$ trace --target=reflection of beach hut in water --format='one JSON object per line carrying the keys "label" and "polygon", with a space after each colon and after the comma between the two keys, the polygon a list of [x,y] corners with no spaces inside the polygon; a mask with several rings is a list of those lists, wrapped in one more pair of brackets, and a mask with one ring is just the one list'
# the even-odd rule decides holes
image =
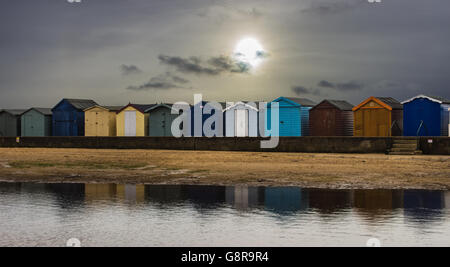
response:
{"label": "reflection of beach hut in water", "polygon": [[279,103],[279,136],[286,137],[305,136],[309,136],[309,110],[318,103],[316,103],[308,99],[300,98],[284,97],[280,97],[267,104],[266,119],[266,129],[270,130],[273,129],[271,124],[272,104],[276,102]]}
{"label": "reflection of beach hut in water", "polygon": [[445,208],[450,209],[450,191],[446,191],[444,194],[445,206]]}
{"label": "reflection of beach hut in water", "polygon": [[3,136],[16,137],[21,135],[21,114],[27,110],[19,109],[6,109],[4,110],[0,110],[0,136]]}
{"label": "reflection of beach hut in water", "polygon": [[331,213],[343,209],[347,208],[352,207],[352,191],[348,190],[338,190],[316,189],[308,189],[308,198],[309,208],[316,209],[322,213]]}
{"label": "reflection of beach hut in water", "polygon": [[119,110],[117,114],[117,121],[116,125],[117,129],[117,136],[148,136],[148,130],[149,114],[144,111],[156,105],[152,104],[144,104],[146,105],[138,104],[131,104],[131,103]]}
{"label": "reflection of beach hut in water", "polygon": [[260,187],[236,186],[230,186],[226,188],[226,202],[232,205],[238,209],[245,209],[253,207],[264,206],[264,188]]}
{"label": "reflection of beach hut in water", "polygon": [[147,201],[155,202],[163,204],[168,203],[174,203],[181,202],[185,200],[185,198],[182,193],[182,187],[184,186],[176,185],[146,185],[145,188],[145,196]]}
{"label": "reflection of beach hut in water", "polygon": [[145,186],[143,185],[123,184],[121,185],[117,185],[116,190],[117,198],[122,199],[128,202],[137,203],[141,203],[145,201]]}
{"label": "reflection of beach hut in water", "polygon": [[171,131],[172,123],[179,115],[177,114],[172,114],[172,104],[158,104],[144,111],[149,114],[149,136],[158,137],[169,137],[173,136]]}
{"label": "reflection of beach hut in water", "polygon": [[401,103],[390,97],[370,97],[358,105],[353,108],[354,116],[354,136],[370,136],[374,137],[395,136],[401,136],[403,127],[403,107]]}
{"label": "reflection of beach hut in water", "polygon": [[116,118],[117,112],[123,107],[119,106],[100,106],[96,105],[85,110],[85,136],[116,136],[117,131],[116,128]]}
{"label": "reflection of beach hut in water", "polygon": [[311,136],[353,136],[353,110],[352,112],[353,105],[345,101],[341,100],[324,100],[319,104],[315,106],[309,111],[310,133]]}
{"label": "reflection of beach hut in water", "polygon": [[85,199],[86,201],[105,200],[109,200],[114,198],[116,194],[116,185],[114,184],[85,184]]}
{"label": "reflection of beach hut in water", "polygon": [[363,213],[365,219],[370,220],[374,219],[378,216],[388,213],[390,213],[394,210],[403,208],[403,191],[399,190],[353,190],[353,207],[359,212]]}
{"label": "reflection of beach hut in water", "polygon": [[437,209],[435,210],[443,209],[445,205],[444,206],[445,200],[443,191],[434,191],[412,190],[405,190],[404,197],[404,205],[405,209],[419,209],[423,208],[428,209]]}
{"label": "reflection of beach hut in water", "polygon": [[67,184],[59,183],[53,184],[47,184],[46,186],[50,192],[52,192],[56,197],[55,204],[60,206],[65,209],[79,209],[81,204],[83,206],[85,199],[85,184],[79,184],[65,183]]}
{"label": "reflection of beach hut in water", "polygon": [[21,128],[22,136],[41,137],[48,136],[52,136],[52,112],[50,108],[32,108],[24,112],[21,116]]}
{"label": "reflection of beach hut in water", "polygon": [[436,191],[414,190],[405,190],[404,197],[404,212],[406,217],[414,219],[412,221],[419,224],[439,220],[442,216],[445,206],[445,196],[443,191]]}
{"label": "reflection of beach hut in water", "polygon": [[294,212],[307,209],[309,205],[308,198],[300,188],[294,187],[270,187],[265,189],[265,208],[274,212],[279,213]]}
{"label": "reflection of beach hut in water", "polygon": [[229,106],[224,110],[225,118],[225,137],[258,137],[258,110],[257,103],[250,103],[238,102],[233,105]]}
{"label": "reflection of beach hut in water", "polygon": [[189,200],[196,204],[200,205],[202,207],[207,207],[211,205],[223,204],[226,200],[226,192],[225,187],[217,186],[183,186],[183,194],[185,194],[187,200]]}
{"label": "reflection of beach hut in water", "polygon": [[419,95],[403,102],[402,102],[404,109],[403,113],[404,125],[404,136],[449,136],[449,118],[450,100],[439,97],[432,97],[423,95]]}

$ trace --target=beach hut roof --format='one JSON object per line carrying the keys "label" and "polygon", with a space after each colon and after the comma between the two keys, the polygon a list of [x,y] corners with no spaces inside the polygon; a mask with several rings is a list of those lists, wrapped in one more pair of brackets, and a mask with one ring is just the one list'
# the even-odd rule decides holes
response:
{"label": "beach hut roof", "polygon": [[235,107],[239,105],[243,105],[249,109],[251,109],[257,111],[258,111],[258,106],[259,102],[252,102],[255,103],[256,107],[253,106],[241,101],[240,101],[238,102],[237,102],[232,105],[227,107],[223,110],[224,112]]}
{"label": "beach hut roof", "polygon": [[116,112],[122,109],[124,107],[122,106],[104,106],[96,105],[85,109],[84,111],[87,111],[94,108],[100,108],[104,109],[108,111]]}
{"label": "beach hut roof", "polygon": [[325,102],[327,102],[329,103],[338,109],[344,111],[351,111],[354,106],[346,101],[342,100],[332,100],[326,99],[324,100],[314,107],[314,108]]}
{"label": "beach hut roof", "polygon": [[2,109],[4,110],[0,110],[0,114],[2,112],[8,113],[14,116],[18,116],[22,114],[26,111],[28,110],[24,109]]}
{"label": "beach hut roof", "polygon": [[442,97],[434,96],[429,96],[421,94],[409,99],[402,102],[402,104],[408,103],[416,99],[421,98],[425,98],[431,101],[436,102],[440,104],[450,104],[450,100]]}
{"label": "beach hut roof", "polygon": [[145,112],[149,112],[155,109],[160,107],[164,107],[170,109],[172,109],[172,105],[174,104],[166,103],[159,103],[161,104],[156,104],[146,110],[145,111]]}
{"label": "beach hut roof", "polygon": [[376,97],[380,100],[383,101],[383,102],[391,107],[393,108],[391,109],[403,109],[403,107],[401,103],[397,100],[391,97]]}
{"label": "beach hut roof", "polygon": [[116,112],[122,109],[124,107],[122,106],[102,106],[105,108],[109,110],[110,111],[116,111]]}
{"label": "beach hut roof", "polygon": [[358,105],[352,108],[354,109],[351,110],[355,111],[359,109],[366,104],[371,101],[373,101],[377,103],[385,108],[389,110],[398,109],[403,109],[403,107],[401,103],[395,99],[391,97],[375,97],[374,96],[367,98],[367,99]]}
{"label": "beach hut roof", "polygon": [[129,103],[129,104],[123,107],[116,112],[119,113],[121,112],[128,107],[132,107],[142,113],[145,113],[146,111],[154,106],[158,105],[156,104],[137,104]]}
{"label": "beach hut roof", "polygon": [[280,99],[283,98],[290,100],[290,101],[300,105],[303,106],[308,107],[312,107],[318,104],[308,99],[304,98],[286,97],[281,97],[275,100],[275,101]]}
{"label": "beach hut roof", "polygon": [[93,106],[98,105],[95,101],[87,99],[64,99],[70,104],[77,109],[82,110]]}
{"label": "beach hut roof", "polygon": [[31,108],[25,111],[20,115],[22,115],[32,110],[34,110],[42,114],[43,115],[47,116],[48,115],[52,115],[52,109],[50,108],[46,108],[34,107],[32,108]]}
{"label": "beach hut roof", "polygon": [[67,99],[65,98],[61,100],[52,110],[59,106],[63,101],[65,101],[67,102],[76,109],[80,111],[83,111],[88,108],[93,106],[98,105],[95,101],[87,99]]}

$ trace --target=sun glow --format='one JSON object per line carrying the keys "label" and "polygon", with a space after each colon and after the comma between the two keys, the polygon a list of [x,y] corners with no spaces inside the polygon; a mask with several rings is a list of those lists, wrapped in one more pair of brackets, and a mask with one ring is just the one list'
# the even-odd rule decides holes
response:
{"label": "sun glow", "polygon": [[246,38],[239,41],[235,48],[234,53],[234,58],[239,62],[250,65],[252,67],[257,67],[263,60],[265,53],[264,49],[257,39],[251,38]]}

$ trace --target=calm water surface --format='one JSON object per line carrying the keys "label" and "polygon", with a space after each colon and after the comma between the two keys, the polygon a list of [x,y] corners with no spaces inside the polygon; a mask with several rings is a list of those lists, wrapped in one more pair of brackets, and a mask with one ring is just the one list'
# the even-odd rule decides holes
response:
{"label": "calm water surface", "polygon": [[84,246],[365,246],[368,238],[379,238],[384,246],[450,246],[450,192],[411,190],[332,190],[304,189],[296,187],[265,187],[173,186],[96,184],[56,184],[0,183],[0,246],[64,246],[69,238],[79,238]]}

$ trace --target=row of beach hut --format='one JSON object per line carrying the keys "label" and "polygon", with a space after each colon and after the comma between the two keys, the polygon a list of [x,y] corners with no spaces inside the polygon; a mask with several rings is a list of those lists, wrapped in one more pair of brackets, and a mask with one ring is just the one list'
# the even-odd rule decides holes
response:
{"label": "row of beach hut", "polygon": [[[268,103],[265,112],[259,112],[259,102],[238,102],[231,106],[221,103],[224,113],[223,117],[224,125],[223,135],[229,137],[258,137],[259,116],[265,116],[266,130],[271,129],[271,115],[272,103],[279,103],[279,136],[442,136],[449,136],[450,128],[449,120],[450,100],[439,97],[419,95],[401,103],[390,97],[370,97],[356,106],[342,100],[324,100],[318,104],[310,100],[302,98],[280,97]],[[171,129],[172,122],[178,115],[171,113],[173,105],[164,103],[158,104],[129,104],[125,106],[102,106],[92,100],[70,99],[63,99],[54,108],[6,109],[0,111],[0,136],[163,136],[172,136]],[[211,114],[202,114],[202,122],[206,121]],[[192,136],[201,136],[205,133],[196,133],[192,129]],[[200,102],[202,109],[207,102]]]}

